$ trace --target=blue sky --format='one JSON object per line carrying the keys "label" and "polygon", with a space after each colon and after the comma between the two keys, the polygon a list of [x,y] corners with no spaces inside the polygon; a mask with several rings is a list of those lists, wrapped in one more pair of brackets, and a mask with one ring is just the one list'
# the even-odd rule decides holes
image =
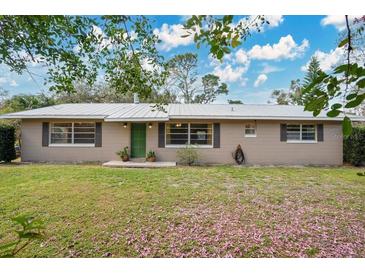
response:
{"label": "blue sky", "polygon": [[[319,59],[322,69],[328,71],[333,66],[340,62],[343,55],[342,50],[336,48],[340,32],[344,27],[344,16],[300,16],[268,16],[267,19],[272,23],[259,32],[254,32],[252,36],[248,38],[246,42],[236,49],[220,63],[212,59],[209,55],[208,49],[203,47],[197,50],[191,38],[180,38],[185,33],[181,25],[185,18],[181,16],[152,16],[155,33],[159,35],[162,43],[158,45],[158,49],[167,60],[176,54],[191,52],[198,53],[199,63],[198,72],[201,76],[208,73],[212,73],[220,76],[222,81],[226,82],[229,87],[229,96],[219,96],[216,103],[225,103],[229,99],[239,99],[246,103],[267,103],[273,89],[287,89],[292,79],[302,78],[307,62],[315,54]],[[0,86],[10,91],[10,95],[22,93],[38,93],[48,88],[43,87],[42,77],[36,77],[37,84],[27,75],[18,75],[9,71],[4,65],[0,65]],[[39,66],[30,64],[29,68],[40,76],[44,75],[44,70]],[[236,21],[241,18],[236,17]]]}

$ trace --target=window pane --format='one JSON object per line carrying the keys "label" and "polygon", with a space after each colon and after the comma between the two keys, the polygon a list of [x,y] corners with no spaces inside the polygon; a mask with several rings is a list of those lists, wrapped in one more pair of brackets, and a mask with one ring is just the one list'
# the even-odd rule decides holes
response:
{"label": "window pane", "polygon": [[287,140],[300,140],[300,125],[287,125]]}
{"label": "window pane", "polygon": [[246,124],[245,127],[245,135],[256,135],[256,128],[254,124]]}
{"label": "window pane", "polygon": [[74,123],[74,143],[77,144],[93,144],[95,141],[95,123],[85,122],[77,122],[79,123]]}
{"label": "window pane", "polygon": [[212,145],[212,124],[191,124],[190,127],[190,144],[195,145]]}
{"label": "window pane", "polygon": [[169,145],[183,145],[188,144],[188,125],[186,122],[185,124],[179,123],[168,123],[170,124],[166,124],[166,144]]}
{"label": "window pane", "polygon": [[245,134],[248,135],[255,135],[255,129],[251,128],[246,128],[245,130]]}
{"label": "window pane", "polygon": [[85,138],[83,139],[76,139],[75,137],[74,142],[76,144],[94,144],[94,138],[90,139]]}
{"label": "window pane", "polygon": [[67,144],[72,143],[72,123],[53,123],[51,127],[51,144]]}
{"label": "window pane", "polygon": [[302,125],[302,140],[313,140],[314,142],[315,138],[315,126],[313,125]]}

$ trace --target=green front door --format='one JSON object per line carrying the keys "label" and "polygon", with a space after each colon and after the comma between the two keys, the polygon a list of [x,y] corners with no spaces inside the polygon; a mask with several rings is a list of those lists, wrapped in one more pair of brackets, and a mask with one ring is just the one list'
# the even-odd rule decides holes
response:
{"label": "green front door", "polygon": [[131,157],[134,158],[145,157],[146,155],[146,124],[144,123],[132,123],[131,128]]}

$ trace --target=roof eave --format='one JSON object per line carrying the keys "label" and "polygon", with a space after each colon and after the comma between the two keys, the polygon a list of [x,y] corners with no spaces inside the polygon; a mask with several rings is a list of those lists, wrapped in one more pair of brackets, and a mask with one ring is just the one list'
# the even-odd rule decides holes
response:
{"label": "roof eave", "polygon": [[167,117],[158,117],[144,118],[140,117],[142,118],[105,118],[104,121],[107,122],[145,122],[162,121],[169,121],[169,118]]}
{"label": "roof eave", "polygon": [[72,115],[31,115],[33,116],[27,115],[2,115],[4,116],[0,116],[0,119],[103,119],[106,117],[104,116],[92,116]]}
{"label": "roof eave", "polygon": [[[333,117],[335,118],[327,117],[304,117],[276,116],[225,116],[221,116],[205,115],[201,116],[179,115],[172,115],[168,117],[171,119],[202,119],[217,120],[215,119],[224,120],[293,120],[298,121],[302,120],[317,121],[342,121],[344,117]],[[350,119],[353,121],[365,121],[365,118],[361,118],[355,117]]]}

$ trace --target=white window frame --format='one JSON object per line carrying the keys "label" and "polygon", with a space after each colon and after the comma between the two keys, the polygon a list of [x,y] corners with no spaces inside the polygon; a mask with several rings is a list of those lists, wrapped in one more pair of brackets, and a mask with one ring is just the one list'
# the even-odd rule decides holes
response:
{"label": "white window frame", "polygon": [[[256,123],[246,123],[244,126],[244,136],[249,138],[254,137],[258,136],[257,135],[257,127]],[[246,133],[246,129],[254,129],[254,132],[256,133],[252,134],[248,134]],[[251,127],[247,128],[246,126],[250,125],[249,126],[253,125],[255,127]]]}
{"label": "white window frame", "polygon": [[[177,123],[184,124],[188,124],[188,144],[179,145],[175,145],[167,144],[167,128],[165,125],[165,148],[183,148],[187,146],[190,146],[198,148],[213,148],[214,142],[214,127],[213,123],[199,122],[170,122],[165,124],[179,124]],[[209,145],[190,144],[190,134],[191,136],[190,129],[190,125],[192,124],[207,124],[211,125],[212,131],[212,143],[213,144]]]}
{"label": "white window frame", "polygon": [[[318,142],[317,137],[317,125],[315,124],[303,123],[297,124],[299,123],[292,123],[287,125],[299,125],[300,127],[300,132],[299,130],[300,136],[300,140],[288,140],[287,138],[287,143],[306,143],[311,144],[316,143]],[[314,126],[315,138],[314,140],[302,140],[302,126],[305,125],[312,125]]]}
{"label": "white window frame", "polygon": [[[77,121],[73,122],[65,121],[58,121],[56,122],[52,122],[50,123],[49,134],[49,147],[95,147],[95,145],[96,139],[95,141],[96,135],[96,123],[91,121]],[[74,124],[76,123],[93,123],[94,125],[94,133],[95,131],[94,143],[86,144],[88,143],[82,144],[84,143],[74,143]],[[52,129],[55,123],[71,123],[72,125],[72,139],[71,137],[72,143],[68,143],[60,144],[51,143],[51,139]]]}

